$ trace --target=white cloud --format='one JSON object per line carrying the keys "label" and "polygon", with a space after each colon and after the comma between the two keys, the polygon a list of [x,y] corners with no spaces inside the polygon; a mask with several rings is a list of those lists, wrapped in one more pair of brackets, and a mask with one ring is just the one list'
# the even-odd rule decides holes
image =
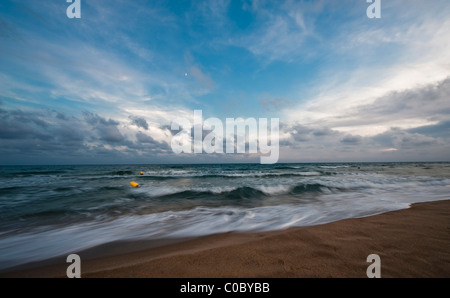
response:
{"label": "white cloud", "polygon": [[[308,125],[321,124],[336,130],[365,136],[374,135],[387,131],[392,127],[399,127],[405,129],[434,124],[441,120],[434,117],[439,111],[448,107],[448,102],[442,94],[439,102],[430,107],[423,107],[428,102],[426,98],[415,99],[416,103],[414,107],[400,108],[399,103],[407,105],[409,100],[403,97],[427,90],[443,81],[450,76],[450,32],[446,28],[450,28],[450,20],[436,16],[426,15],[421,19],[411,22],[393,25],[393,27],[383,27],[374,31],[356,31],[342,40],[333,42],[344,46],[336,48],[340,51],[344,48],[348,51],[355,51],[355,61],[364,61],[363,49],[370,49],[373,45],[377,51],[369,51],[368,55],[375,55],[369,64],[365,63],[350,69],[328,69],[316,82],[311,92],[315,95],[302,102],[295,108],[290,107],[284,114],[286,120]],[[378,112],[373,114],[371,110],[379,111],[379,105],[383,105],[385,114]],[[403,111],[396,111],[392,108],[399,108]],[[395,96],[403,92],[404,96]]]}
{"label": "white cloud", "polygon": [[276,60],[289,61],[294,61],[300,56],[309,55],[308,50],[304,47],[305,38],[318,38],[314,31],[314,17],[304,17],[309,14],[314,15],[321,10],[322,5],[318,2],[301,2],[285,1],[276,5],[276,7],[270,7],[257,1],[252,1],[251,11],[255,14],[259,26],[256,30],[241,36],[236,36],[230,39],[231,43],[245,48],[255,55],[262,57],[269,62]]}

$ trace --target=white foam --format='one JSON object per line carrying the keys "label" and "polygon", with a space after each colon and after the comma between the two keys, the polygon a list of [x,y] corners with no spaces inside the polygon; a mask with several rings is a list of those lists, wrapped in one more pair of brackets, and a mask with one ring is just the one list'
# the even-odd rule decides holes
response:
{"label": "white foam", "polygon": [[279,184],[281,185],[259,185],[255,187],[257,189],[268,195],[275,195],[284,194],[288,192],[292,187],[291,185],[283,185]]}
{"label": "white foam", "polygon": [[[76,252],[105,243],[120,240],[129,240],[171,238],[199,236],[234,231],[264,231],[282,229],[294,226],[304,226],[321,224],[347,218],[359,217],[408,207],[410,203],[423,200],[423,195],[400,197],[396,195],[389,196],[389,192],[377,196],[354,193],[345,193],[325,195],[308,204],[292,204],[246,208],[230,206],[224,206],[216,208],[206,207],[197,207],[192,209],[179,211],[170,211],[141,215],[124,216],[111,220],[95,221],[62,227],[44,227],[15,235],[10,233],[8,237],[0,239],[0,269],[25,263]],[[434,196],[433,200],[449,198],[445,193],[440,196]]]}

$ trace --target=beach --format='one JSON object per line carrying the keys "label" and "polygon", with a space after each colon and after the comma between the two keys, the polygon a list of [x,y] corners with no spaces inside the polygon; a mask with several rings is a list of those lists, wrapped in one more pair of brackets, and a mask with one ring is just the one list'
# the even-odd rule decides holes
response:
{"label": "beach", "polygon": [[[257,233],[226,233],[207,236],[149,249],[105,257],[97,256],[84,260],[81,252],[81,278],[164,278],[168,277],[197,278],[226,277],[231,278],[330,278],[365,278],[367,268],[371,263],[365,261],[370,254],[378,254],[381,262],[381,277],[393,278],[450,277],[450,200],[414,204],[409,208],[366,217],[346,219],[325,224],[305,227],[296,227],[283,230]],[[62,257],[60,263],[26,270],[4,273],[0,277],[65,277],[67,265]]]}

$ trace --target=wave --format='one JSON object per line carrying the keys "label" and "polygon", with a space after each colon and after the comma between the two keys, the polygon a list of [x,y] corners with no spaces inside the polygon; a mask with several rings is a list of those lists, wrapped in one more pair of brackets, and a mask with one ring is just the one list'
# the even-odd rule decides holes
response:
{"label": "wave", "polygon": [[130,170],[121,170],[117,171],[113,171],[108,173],[106,173],[106,175],[119,176],[131,175],[136,174],[136,175],[139,174],[135,172]]}
{"label": "wave", "polygon": [[151,188],[144,188],[139,191],[155,198],[172,199],[196,199],[200,200],[204,199],[229,200],[237,200],[256,199],[269,196],[278,195],[292,195],[297,196],[310,193],[329,193],[338,190],[338,188],[332,187],[317,183],[302,183],[298,184],[290,185],[279,184],[281,185],[261,186],[256,186],[218,187],[206,188],[194,187],[189,189],[173,187]]}
{"label": "wave", "polygon": [[319,166],[319,168],[332,169],[347,168],[351,167],[348,165],[337,165],[333,166],[327,165],[321,165],[323,166]]}
{"label": "wave", "polygon": [[[94,220],[82,223],[75,223],[63,226],[51,226],[36,228],[20,233],[8,233],[7,237],[0,237],[0,270],[26,263],[66,255],[74,251],[81,251],[104,244],[119,241],[197,237],[216,233],[237,232],[255,232],[275,230],[296,226],[304,226],[322,224],[346,218],[361,217],[388,211],[401,209],[409,207],[408,202],[384,201],[380,204],[377,200],[368,202],[362,199],[358,202],[350,204],[344,200],[338,201],[326,208],[320,207],[320,201],[299,205],[292,205],[262,206],[250,208],[243,208],[239,206],[199,207],[187,210],[175,211],[138,215],[129,215],[112,219]],[[244,187],[236,190],[235,193],[255,191]]]}
{"label": "wave", "polygon": [[328,176],[333,174],[331,173],[322,173],[314,171],[310,171],[306,172],[284,173],[277,172],[271,173],[231,173],[209,174],[204,174],[176,175],[152,175],[136,176],[140,179],[147,180],[161,180],[182,179],[186,178],[195,179],[218,178],[232,179],[249,178],[260,178],[283,177],[294,177],[317,176]]}
{"label": "wave", "polygon": [[299,169],[302,167],[298,166],[292,166],[280,165],[278,166],[274,166],[274,169]]}
{"label": "wave", "polygon": [[8,191],[12,191],[21,189],[24,187],[18,186],[8,186],[4,187],[0,187],[0,189],[3,191],[1,192]]}
{"label": "wave", "polygon": [[52,175],[68,173],[64,170],[43,170],[41,171],[23,171],[7,173],[3,175],[4,177],[8,178],[21,177],[25,177],[43,175]]}
{"label": "wave", "polygon": [[323,190],[330,190],[330,188],[324,185],[316,183],[312,184],[300,184],[296,185],[291,189],[290,194],[297,195],[308,193],[320,193],[325,191]]}
{"label": "wave", "polygon": [[255,188],[246,186],[243,186],[230,189],[229,187],[223,189],[219,188],[211,189],[197,189],[181,190],[173,189],[172,193],[163,194],[157,197],[165,199],[187,199],[185,200],[193,199],[202,200],[206,199],[223,200],[232,200],[239,201],[237,200],[255,199],[266,196],[264,192]]}

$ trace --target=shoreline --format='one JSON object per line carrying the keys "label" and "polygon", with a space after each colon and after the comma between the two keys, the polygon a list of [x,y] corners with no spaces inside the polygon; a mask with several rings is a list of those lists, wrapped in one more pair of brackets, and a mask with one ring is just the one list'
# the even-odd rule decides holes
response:
{"label": "shoreline", "polygon": [[[178,239],[173,242],[138,241],[134,242],[106,244],[80,253],[81,261],[81,277],[94,278],[100,277],[197,278],[222,277],[236,278],[291,277],[367,277],[366,270],[370,263],[366,262],[367,255],[378,254],[381,260],[381,277],[450,277],[450,200],[411,204],[410,208],[359,218],[346,219],[321,225],[302,227],[294,227],[283,230],[254,233],[231,233],[217,234],[191,239]],[[64,256],[53,260],[36,263],[37,267],[20,270],[20,268],[0,274],[0,277],[66,277],[67,264]],[[95,257],[102,251],[103,257]]]}

